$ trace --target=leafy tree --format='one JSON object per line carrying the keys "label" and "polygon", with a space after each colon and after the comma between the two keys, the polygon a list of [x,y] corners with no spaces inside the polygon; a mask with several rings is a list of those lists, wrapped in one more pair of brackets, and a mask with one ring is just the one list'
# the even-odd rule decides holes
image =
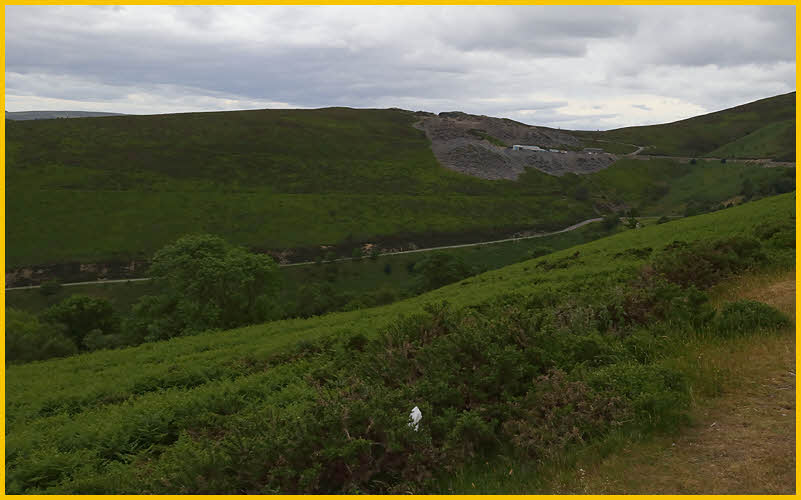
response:
{"label": "leafy tree", "polygon": [[335,252],[329,250],[325,255],[324,260],[324,261],[328,262],[332,262],[336,260],[337,256]]}
{"label": "leafy tree", "polygon": [[454,255],[442,252],[433,252],[415,265],[415,270],[418,274],[418,284],[420,289],[424,291],[435,289],[463,279],[474,274],[472,269],[459,257]]}
{"label": "leafy tree", "polygon": [[353,249],[352,256],[352,260],[357,261],[361,260],[363,256],[363,253],[361,248],[357,247]]}
{"label": "leafy tree", "polygon": [[280,277],[277,266],[271,257],[265,254],[253,254],[240,247],[231,246],[220,237],[209,235],[188,235],[158,250],[148,271],[155,283],[155,288],[162,292],[157,296],[143,297],[133,310],[133,318],[129,325],[133,332],[128,333],[141,340],[154,340],[195,333],[211,329],[224,329],[265,321],[278,313],[274,300],[279,288]]}
{"label": "leafy tree", "polygon": [[79,346],[83,346],[84,337],[91,331],[96,329],[105,334],[115,334],[119,329],[119,319],[110,302],[104,299],[82,295],[73,295],[48,309],[41,315],[44,320],[51,323],[60,323],[66,327],[65,334]]}
{"label": "leafy tree", "polygon": [[631,229],[636,229],[638,222],[636,218],[632,216],[629,216],[626,220],[626,227],[630,228]]}
{"label": "leafy tree", "polygon": [[750,178],[746,178],[743,182],[742,186],[741,193],[746,199],[750,199],[754,194],[755,191],[753,182]]}
{"label": "leafy tree", "polygon": [[617,213],[611,213],[604,216],[602,220],[602,224],[604,228],[608,230],[613,228],[620,223],[620,219]]}
{"label": "leafy tree", "polygon": [[25,362],[77,354],[77,348],[74,341],[65,335],[66,328],[62,325],[42,322],[32,314],[7,307],[6,311],[5,336],[5,356],[7,362]]}
{"label": "leafy tree", "polygon": [[657,221],[656,223],[659,224],[663,224],[669,222],[670,222],[670,218],[666,216],[661,216]]}

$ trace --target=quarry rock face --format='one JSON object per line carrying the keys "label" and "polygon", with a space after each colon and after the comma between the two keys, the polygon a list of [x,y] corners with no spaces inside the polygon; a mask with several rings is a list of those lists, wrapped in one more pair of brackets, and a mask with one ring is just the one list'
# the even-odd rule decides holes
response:
{"label": "quarry rock face", "polygon": [[415,124],[416,128],[423,130],[430,141],[436,158],[445,167],[465,174],[490,180],[505,179],[514,180],[528,168],[533,168],[552,175],[560,176],[566,173],[587,174],[607,168],[616,160],[615,155],[604,153],[597,154],[569,151],[560,153],[543,151],[512,150],[513,144],[532,145],[547,149],[580,148],[581,142],[570,134],[549,128],[529,126],[512,120],[467,114],[462,112],[444,112],[437,115],[421,115],[421,120]]}

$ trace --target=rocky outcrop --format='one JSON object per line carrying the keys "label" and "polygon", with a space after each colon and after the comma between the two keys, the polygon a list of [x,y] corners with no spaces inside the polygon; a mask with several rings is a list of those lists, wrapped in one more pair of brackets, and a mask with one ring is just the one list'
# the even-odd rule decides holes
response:
{"label": "rocky outcrop", "polygon": [[590,154],[572,151],[557,153],[521,150],[516,152],[510,148],[515,144],[532,145],[553,149],[580,149],[580,140],[568,133],[548,128],[529,126],[512,120],[466,114],[461,112],[445,112],[438,115],[421,115],[421,120],[414,125],[424,131],[431,142],[433,152],[440,163],[447,168],[469,175],[487,179],[515,179],[528,168],[533,168],[552,175],[563,175],[568,172],[583,174],[599,171],[611,165],[617,158],[612,154]]}

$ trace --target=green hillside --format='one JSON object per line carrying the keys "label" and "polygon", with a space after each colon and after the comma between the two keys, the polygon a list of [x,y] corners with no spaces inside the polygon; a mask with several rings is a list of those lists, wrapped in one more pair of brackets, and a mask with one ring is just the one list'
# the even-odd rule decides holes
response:
{"label": "green hillside", "polygon": [[[709,214],[623,233],[474,277],[414,298],[383,307],[280,322],[11,367],[6,371],[6,492],[11,493],[149,493],[418,492],[449,467],[478,457],[512,453],[503,443],[517,443],[539,461],[574,443],[599,439],[615,428],[644,435],[686,423],[686,407],[698,388],[714,388],[688,363],[674,363],[686,344],[748,334],[749,329],[785,327],[787,320],[759,303],[734,303],[717,314],[706,306],[703,292],[684,287],[688,282],[703,287],[728,275],[765,265],[790,267],[794,261],[795,194],[785,194]],[[541,419],[570,414],[567,430],[553,426],[553,435],[533,433]],[[408,428],[408,412],[417,404],[425,415],[418,433]],[[576,442],[569,426],[583,430]],[[544,408],[547,416],[539,418],[532,408]],[[667,283],[653,277],[663,272]]]}
{"label": "green hillside", "polygon": [[[609,169],[592,175],[555,177],[530,169],[516,181],[489,181],[460,174],[439,166],[423,132],[411,126],[419,117],[409,111],[334,108],[314,110],[271,110],[6,122],[6,160],[7,268],[74,262],[123,261],[149,258],[157,249],[187,233],[210,233],[255,250],[302,249],[308,256],[324,245],[338,245],[344,256],[363,241],[393,244],[413,242],[420,247],[456,242],[471,242],[504,237],[521,229],[557,230],[617,207],[653,207],[652,214],[683,213],[687,201],[697,194],[705,205],[715,204],[739,194],[744,177],[755,177],[755,184],[784,174],[737,167],[737,178],[729,171],[715,170],[719,183],[703,169],[716,194],[698,194],[698,186],[686,181],[679,190],[670,187],[703,165],[688,167],[664,161],[650,166],[624,159]],[[749,142],[771,144],[765,133],[755,132]],[[696,122],[685,121],[690,134],[698,128]],[[786,191],[767,187],[759,195]],[[647,177],[660,170],[659,181]],[[669,202],[659,200],[670,191]]]}
{"label": "green hillside", "polygon": [[275,110],[7,122],[7,266],[150,256],[155,250],[186,232],[218,233],[233,242],[259,249],[297,247],[365,241],[383,236],[404,234],[424,239],[427,235],[461,233],[498,234],[524,227],[557,229],[594,215],[590,202],[563,199],[564,180],[533,172],[528,183],[480,180],[444,169],[437,162],[423,133],[411,126],[417,119],[413,113],[397,110],[359,110],[337,108],[316,110]]}
{"label": "green hillside", "polygon": [[743,158],[766,157],[781,161],[795,161],[795,92],[760,100],[725,110],[666,124],[623,128],[601,132],[575,132],[582,137],[648,146],[642,154],[681,156],[687,157],[724,155]]}
{"label": "green hillside", "polygon": [[775,158],[781,161],[795,161],[793,153],[794,149],[789,147],[795,144],[795,119],[768,124],[745,136],[723,146],[707,154],[706,156],[722,158]]}

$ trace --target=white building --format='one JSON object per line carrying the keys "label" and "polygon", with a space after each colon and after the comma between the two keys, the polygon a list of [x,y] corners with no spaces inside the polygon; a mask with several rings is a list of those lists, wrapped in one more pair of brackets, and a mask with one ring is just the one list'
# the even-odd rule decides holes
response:
{"label": "white building", "polygon": [[541,148],[537,146],[521,145],[514,145],[513,144],[512,149],[516,151],[519,150],[525,150],[536,151],[545,152],[546,150]]}

